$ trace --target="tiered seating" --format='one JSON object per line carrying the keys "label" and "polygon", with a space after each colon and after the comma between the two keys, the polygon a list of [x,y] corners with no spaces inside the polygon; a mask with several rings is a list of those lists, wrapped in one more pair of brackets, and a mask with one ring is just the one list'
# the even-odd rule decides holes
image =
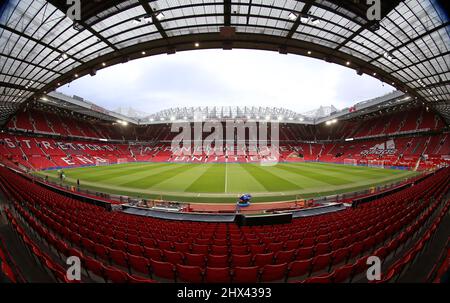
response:
{"label": "tiered seating", "polygon": [[105,264],[111,263],[117,268],[118,283],[127,281],[126,272],[159,280],[194,282],[219,280],[240,282],[300,280],[306,282],[341,282],[355,279],[367,268],[366,260],[369,255],[379,256],[383,259],[388,255],[394,255],[443,202],[442,196],[447,193],[450,180],[449,168],[441,170],[412,187],[356,208],[325,215],[299,219],[287,225],[240,228],[233,224],[182,222],[174,222],[130,215],[118,212],[110,212],[49,191],[1,167],[0,181],[3,189],[16,201],[15,208],[26,220],[36,230],[43,230],[61,241],[55,241],[48,237],[62,255],[67,255],[76,249],[82,255],[86,267],[101,276],[112,280],[109,268]]}
{"label": "tiered seating", "polygon": [[0,237],[0,283],[10,282],[11,283],[15,283],[18,281],[18,277],[17,277],[9,263],[8,256],[6,249],[6,247],[3,243],[3,241]]}
{"label": "tiered seating", "polygon": [[34,129],[33,125],[31,122],[30,116],[28,111],[20,111],[8,122],[7,127],[9,128],[28,131],[33,131]]}

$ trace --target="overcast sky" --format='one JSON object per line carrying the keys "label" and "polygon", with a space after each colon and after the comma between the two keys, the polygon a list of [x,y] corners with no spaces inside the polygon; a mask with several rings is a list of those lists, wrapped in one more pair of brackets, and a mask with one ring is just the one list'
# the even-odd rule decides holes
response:
{"label": "overcast sky", "polygon": [[128,62],[100,70],[94,78],[88,75],[60,88],[59,91],[71,95],[77,95],[110,110],[120,107],[130,107],[151,114],[171,107],[229,105],[283,107],[301,113],[318,108],[321,105],[333,105],[339,109],[394,91],[392,87],[366,75],[358,76],[354,70],[322,61],[296,55],[283,55],[273,52],[249,50],[196,50],[198,51],[179,52],[174,55],[158,55]]}

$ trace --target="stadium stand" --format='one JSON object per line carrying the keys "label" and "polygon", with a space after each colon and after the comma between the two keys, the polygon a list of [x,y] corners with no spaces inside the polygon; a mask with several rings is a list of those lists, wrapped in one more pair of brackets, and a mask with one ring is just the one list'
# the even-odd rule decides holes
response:
{"label": "stadium stand", "polygon": [[[441,169],[425,178],[414,186],[352,209],[320,216],[298,219],[289,224],[274,226],[239,227],[233,224],[186,222],[174,222],[129,215],[119,212],[109,212],[104,209],[75,200],[43,188],[27,179],[5,168],[0,168],[0,187],[5,196],[9,197],[13,207],[6,210],[10,224],[29,247],[32,253],[55,277],[57,281],[69,282],[61,272],[61,266],[49,256],[42,252],[41,245],[49,245],[61,256],[78,255],[87,269],[86,275],[90,277],[97,276],[107,282],[131,282],[133,275],[148,282],[159,281],[174,281],[195,282],[210,281],[216,276],[225,281],[253,281],[270,282],[279,281],[324,282],[359,281],[366,265],[368,255],[382,256],[389,266],[389,271],[383,281],[394,279],[407,269],[407,265],[424,246],[448,210],[449,202],[446,196],[450,179],[449,168]],[[36,233],[40,238],[39,243],[30,239],[29,232]],[[409,248],[408,243],[415,243]]]}

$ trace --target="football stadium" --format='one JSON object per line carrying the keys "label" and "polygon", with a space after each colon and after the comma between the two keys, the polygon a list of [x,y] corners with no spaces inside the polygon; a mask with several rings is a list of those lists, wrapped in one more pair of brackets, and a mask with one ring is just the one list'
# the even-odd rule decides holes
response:
{"label": "football stadium", "polygon": [[[221,1],[113,0],[109,1],[13,0],[0,3],[0,280],[4,283],[147,283],[153,286],[171,283],[271,283],[291,285],[310,283],[447,283],[449,278],[450,238],[450,27],[447,2],[438,0],[352,1],[316,0],[227,0]],[[243,69],[263,78],[252,93],[237,93],[255,83],[241,75]],[[202,70],[213,70],[222,77],[196,76],[185,71],[190,65]],[[319,106],[328,102],[327,94],[348,100],[336,107]],[[113,110],[117,98],[119,106],[131,105],[147,113]],[[252,62],[258,58],[267,58],[251,67],[236,62]],[[231,93],[216,87],[232,82]],[[310,69],[295,69],[297,62],[304,62]],[[335,68],[337,85],[328,85]],[[153,74],[151,80],[143,77],[143,70]],[[233,55],[234,67],[226,60]]]}

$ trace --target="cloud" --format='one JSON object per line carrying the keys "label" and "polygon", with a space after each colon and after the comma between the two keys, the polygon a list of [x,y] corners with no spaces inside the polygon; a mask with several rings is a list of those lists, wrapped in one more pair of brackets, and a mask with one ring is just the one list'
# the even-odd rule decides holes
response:
{"label": "cloud", "polygon": [[59,89],[62,93],[78,95],[108,109],[114,109],[121,106],[130,106],[138,110],[150,113],[172,107],[209,106],[256,106],[283,107],[299,112],[309,111],[323,105],[332,104],[338,108],[346,107],[358,102],[385,94],[393,89],[387,85],[383,87],[379,81],[368,76],[357,76],[354,70],[319,60],[295,55],[281,55],[273,52],[249,50],[198,50],[196,51],[180,52],[175,55],[160,55],[141,59],[103,69],[95,77],[87,76]]}

